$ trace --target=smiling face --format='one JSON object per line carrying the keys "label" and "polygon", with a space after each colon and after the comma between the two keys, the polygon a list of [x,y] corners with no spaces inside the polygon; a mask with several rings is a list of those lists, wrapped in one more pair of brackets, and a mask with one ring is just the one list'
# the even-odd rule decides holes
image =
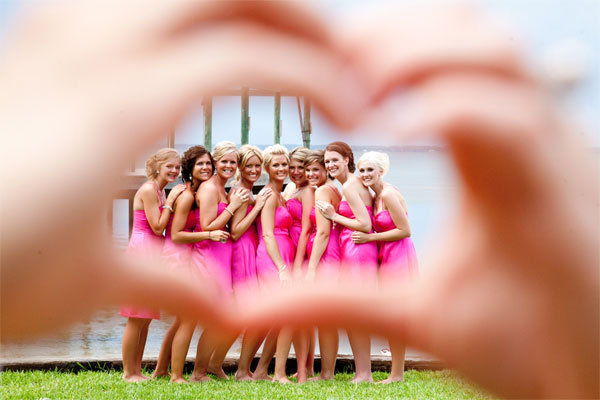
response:
{"label": "smiling face", "polygon": [[376,183],[380,180],[382,173],[381,169],[374,163],[369,161],[361,161],[358,167],[358,170],[360,179],[364,186],[369,187]]}
{"label": "smiling face", "polygon": [[318,162],[314,162],[307,165],[305,169],[305,174],[308,181],[310,185],[318,187],[324,184],[327,180],[327,173],[324,167]]}
{"label": "smiling face", "polygon": [[302,186],[306,182],[306,178],[304,165],[302,161],[296,160],[291,160],[290,164],[289,171],[290,180],[298,187]]}
{"label": "smiling face", "polygon": [[215,166],[217,175],[223,179],[227,180],[233,177],[237,169],[237,155],[234,151],[226,154],[217,161],[215,162]]}
{"label": "smiling face", "polygon": [[213,167],[208,153],[196,158],[193,168],[192,173],[193,178],[199,182],[203,182],[209,179],[213,174]]}
{"label": "smiling face", "polygon": [[267,171],[269,175],[270,180],[283,182],[287,177],[289,173],[289,166],[287,158],[285,155],[274,155],[270,163]]}
{"label": "smiling face", "polygon": [[325,167],[327,171],[332,178],[337,179],[339,176],[348,172],[348,158],[343,156],[339,153],[335,151],[326,151],[324,155]]}
{"label": "smiling face", "polygon": [[171,183],[175,181],[179,175],[180,171],[181,163],[179,157],[173,157],[168,159],[163,163],[160,166],[158,170],[157,180],[163,180],[169,183]]}
{"label": "smiling face", "polygon": [[241,173],[242,179],[254,183],[260,178],[262,170],[262,164],[260,159],[256,155],[249,158],[245,166],[241,169]]}

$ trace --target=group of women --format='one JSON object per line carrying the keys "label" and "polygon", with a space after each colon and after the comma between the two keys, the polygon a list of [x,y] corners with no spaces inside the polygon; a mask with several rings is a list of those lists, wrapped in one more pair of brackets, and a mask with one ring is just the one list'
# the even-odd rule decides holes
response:
{"label": "group of women", "polygon": [[[128,251],[146,256],[160,249],[160,256],[175,272],[208,282],[222,301],[241,301],[249,296],[261,295],[271,287],[298,279],[317,282],[334,282],[349,278],[363,285],[384,287],[417,271],[417,260],[408,223],[406,202],[398,190],[381,179],[389,168],[389,158],[385,153],[365,152],[358,162],[358,177],[351,148],[345,142],[332,142],[323,150],[311,151],[300,146],[289,152],[281,145],[270,146],[262,151],[249,144],[238,149],[232,142],[220,142],[211,153],[201,146],[192,146],[181,156],[173,149],[162,149],[148,159],[146,165],[147,182],[142,185],[134,197],[134,221]],[[314,331],[295,331],[286,327],[266,332],[245,331],[236,376],[236,380],[273,380],[282,383],[291,383],[286,374],[286,363],[292,342],[296,353],[298,382],[304,382],[314,374],[313,358],[316,339]],[[124,380],[131,381],[150,379],[141,373],[141,362],[150,320],[161,317],[158,311],[122,305],[121,315],[128,318],[122,341]],[[170,375],[173,382],[186,382],[182,372],[197,321],[177,318],[165,335],[153,377]],[[228,350],[238,336],[208,328],[199,338],[194,369],[189,379],[196,382],[210,380],[208,373],[227,379],[221,366]],[[370,337],[357,332],[347,332],[357,368],[354,382],[371,382]],[[321,373],[315,379],[333,379],[338,347],[338,330],[319,328],[318,335],[321,359]],[[392,355],[392,371],[386,382],[403,380],[404,348],[401,343],[390,343]],[[268,184],[255,196],[252,189],[264,170],[269,178]],[[164,187],[178,178],[180,171],[184,184],[175,186],[166,197]],[[261,357],[254,372],[249,371],[251,362],[264,341]],[[268,374],[268,366],[275,356],[275,370],[272,379]],[[224,187],[231,180],[231,188],[228,193]],[[292,184],[284,185],[288,176]]]}

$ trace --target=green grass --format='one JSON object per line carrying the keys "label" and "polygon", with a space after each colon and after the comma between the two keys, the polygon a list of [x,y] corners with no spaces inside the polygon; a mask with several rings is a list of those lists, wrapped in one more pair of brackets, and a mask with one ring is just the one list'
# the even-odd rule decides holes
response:
{"label": "green grass", "polygon": [[[416,371],[412,370],[405,373],[405,382],[386,385],[365,384],[355,385],[350,383],[353,374],[337,374],[334,382],[311,382],[301,385],[281,385],[270,382],[256,382],[214,381],[209,383],[184,385],[172,384],[165,378],[135,384],[122,382],[120,371],[108,371],[104,372],[90,371],[75,373],[32,371],[22,372],[0,372],[0,399],[7,399],[155,399],[255,399],[259,398],[272,399],[393,399],[403,398],[420,399],[486,399],[490,396],[466,384],[450,371]],[[384,379],[389,374],[377,371],[373,376],[376,381]]]}

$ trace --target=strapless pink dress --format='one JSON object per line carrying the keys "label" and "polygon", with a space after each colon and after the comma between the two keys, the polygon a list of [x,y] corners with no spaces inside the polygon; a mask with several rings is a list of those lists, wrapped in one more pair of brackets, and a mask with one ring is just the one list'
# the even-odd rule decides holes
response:
{"label": "strapless pink dress", "polygon": [[[353,230],[343,227],[340,233],[339,239],[342,265],[345,270],[344,272],[348,273],[352,279],[371,284],[376,283],[377,279],[378,251],[377,243],[373,242],[359,244],[355,244],[351,238]],[[343,216],[349,218],[354,219],[355,217],[349,205],[346,201],[341,201],[339,206],[338,213]],[[372,216],[372,207],[367,206],[368,213]]]}
{"label": "strapless pink dress", "polygon": [[[247,292],[257,288],[258,284],[256,260],[256,253],[258,245],[258,235],[255,222],[232,244],[232,278],[233,288],[237,295],[241,290],[246,295]],[[253,206],[249,205],[247,209],[246,215],[252,211]]]}
{"label": "strapless pink dress", "polygon": [[[412,240],[408,237],[397,241],[385,241],[379,242],[379,249],[380,277],[382,281],[394,279],[400,279],[409,275],[417,272],[418,264],[416,252]],[[385,210],[376,214],[374,218],[374,227],[376,232],[384,232],[396,228],[389,211]]]}
{"label": "strapless pink dress", "polygon": [[[133,226],[127,250],[131,254],[139,254],[147,256],[153,253],[160,254],[163,244],[164,236],[155,234],[149,224],[144,210],[133,210]],[[124,305],[120,307],[120,315],[124,317],[147,319],[160,319],[160,311],[155,309],[143,308]]]}
{"label": "strapless pink dress", "polygon": [[[291,268],[295,253],[295,247],[290,237],[289,231],[292,224],[292,218],[286,207],[280,206],[275,209],[274,234],[279,250],[281,256],[284,262],[288,267],[288,273]],[[256,260],[258,279],[259,283],[262,288],[280,284],[278,269],[267,252],[264,240],[262,236],[262,226],[259,219],[257,225],[258,226],[259,244],[257,249]]]}
{"label": "strapless pink dress", "polygon": [[[163,256],[168,266],[173,269],[184,273],[188,273],[191,271],[190,264],[193,246],[193,243],[176,243],[171,240],[171,233],[173,218],[172,214],[166,227],[163,251]],[[195,210],[191,210],[188,214],[184,230],[186,232],[193,232],[196,224],[196,214]]]}
{"label": "strapless pink dress", "polygon": [[[227,297],[232,294],[232,277],[231,273],[232,253],[232,242],[229,237],[225,243],[219,241],[205,240],[194,243],[192,254],[192,265],[198,269],[203,279],[207,279],[213,281],[220,293]],[[195,231],[198,232],[202,231],[199,214],[199,208],[196,211],[196,224]],[[221,201],[218,205],[218,216],[224,211],[228,204]]]}
{"label": "strapless pink dress", "polygon": [[295,246],[297,247],[302,229],[302,205],[301,201],[295,198],[287,200],[286,207],[292,218],[292,224],[290,228],[290,235]]}

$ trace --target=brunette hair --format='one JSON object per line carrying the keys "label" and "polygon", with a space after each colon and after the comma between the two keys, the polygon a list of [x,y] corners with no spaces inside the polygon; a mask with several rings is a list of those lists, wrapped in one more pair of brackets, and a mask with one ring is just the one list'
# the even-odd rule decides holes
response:
{"label": "brunette hair", "polygon": [[325,151],[331,151],[336,152],[342,155],[343,157],[348,158],[348,170],[353,173],[356,168],[354,162],[354,156],[352,150],[348,144],[344,142],[340,141],[336,141],[331,143],[326,146]]}
{"label": "brunette hair", "polygon": [[311,164],[316,162],[320,164],[323,168],[325,168],[324,157],[324,150],[315,150],[313,151],[312,151],[305,157],[304,162],[304,166],[306,167]]}
{"label": "brunette hair", "polygon": [[162,148],[152,155],[146,160],[145,167],[145,172],[148,179],[155,179],[158,175],[158,169],[168,160],[172,158],[180,159],[178,152],[172,148]]}
{"label": "brunette hair", "polygon": [[203,146],[199,145],[195,145],[186,150],[182,158],[181,177],[184,183],[187,182],[192,182],[192,175],[193,169],[197,159],[205,155],[208,155],[212,166],[213,174],[214,172],[214,161],[209,151]]}

